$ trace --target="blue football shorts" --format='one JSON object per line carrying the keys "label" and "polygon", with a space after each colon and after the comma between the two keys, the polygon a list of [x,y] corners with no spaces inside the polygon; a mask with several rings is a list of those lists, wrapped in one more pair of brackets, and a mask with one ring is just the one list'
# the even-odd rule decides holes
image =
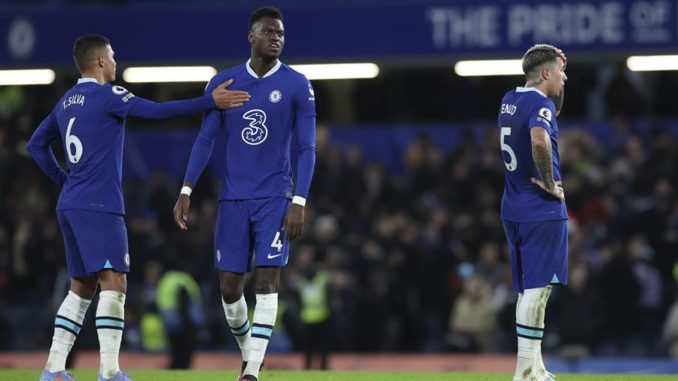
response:
{"label": "blue football shorts", "polygon": [[94,276],[99,270],[112,269],[119,272],[130,272],[130,260],[126,225],[123,215],[84,210],[58,210],[57,217],[63,236],[69,276],[74,278]]}
{"label": "blue football shorts", "polygon": [[541,288],[551,284],[567,284],[568,270],[567,252],[568,248],[568,239],[567,220],[562,220],[535,222],[514,222],[502,221],[510,252],[510,262],[512,273],[512,283],[515,290],[522,292],[526,289]]}
{"label": "blue football shorts", "polygon": [[240,273],[250,272],[253,263],[257,267],[283,267],[287,265],[289,249],[286,232],[282,230],[286,214],[290,204],[290,200],[286,198],[266,198],[264,199],[238,200],[223,200],[219,202],[215,233],[214,258],[215,267],[219,270]]}

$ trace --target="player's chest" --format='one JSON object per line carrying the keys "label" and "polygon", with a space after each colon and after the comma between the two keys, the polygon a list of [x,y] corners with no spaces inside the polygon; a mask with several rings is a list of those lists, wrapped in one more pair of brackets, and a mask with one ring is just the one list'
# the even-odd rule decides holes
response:
{"label": "player's chest", "polygon": [[274,84],[259,84],[255,86],[243,86],[242,90],[250,92],[251,99],[242,106],[224,112],[225,127],[230,140],[234,139],[245,147],[267,147],[271,142],[284,141],[291,131],[293,118],[293,103],[292,94],[283,87],[279,87]]}
{"label": "player's chest", "polygon": [[275,83],[249,83],[241,89],[249,92],[251,99],[242,106],[225,111],[225,120],[227,127],[238,126],[242,125],[243,123],[247,124],[252,120],[260,122],[283,123],[293,116],[293,96],[292,92],[281,86],[276,86]]}

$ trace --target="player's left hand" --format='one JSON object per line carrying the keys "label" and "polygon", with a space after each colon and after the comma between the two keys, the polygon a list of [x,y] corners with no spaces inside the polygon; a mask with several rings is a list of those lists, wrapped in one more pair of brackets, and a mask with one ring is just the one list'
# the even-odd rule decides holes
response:
{"label": "player's left hand", "polygon": [[190,207],[190,197],[185,194],[181,194],[178,199],[173,210],[174,220],[177,226],[182,230],[188,230],[188,215]]}
{"label": "player's left hand", "polygon": [[233,83],[233,79],[229,79],[218,86],[212,91],[212,96],[214,100],[216,107],[221,110],[224,110],[243,106],[247,102],[252,98],[248,92],[240,90],[229,90],[228,87]]}
{"label": "player's left hand", "polygon": [[547,188],[543,181],[539,179],[532,177],[531,182],[537,185],[552,196],[558,199],[562,202],[566,201],[565,200],[565,196],[562,181],[559,180],[554,182],[554,189]]}
{"label": "player's left hand", "polygon": [[298,204],[292,203],[289,208],[286,215],[283,227],[283,230],[287,233],[286,238],[291,241],[295,239],[301,235],[303,229],[304,219],[304,207]]}

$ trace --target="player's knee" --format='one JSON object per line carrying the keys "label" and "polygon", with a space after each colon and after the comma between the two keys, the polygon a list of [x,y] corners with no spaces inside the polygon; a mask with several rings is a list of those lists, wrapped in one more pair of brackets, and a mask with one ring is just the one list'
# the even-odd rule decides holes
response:
{"label": "player's knee", "polygon": [[244,283],[242,279],[238,277],[220,276],[220,290],[224,301],[229,304],[234,303],[240,299],[243,294],[244,290]]}
{"label": "player's knee", "polygon": [[71,290],[78,296],[84,299],[88,300],[92,300],[96,291],[98,281],[96,277],[92,277],[90,278],[79,278],[71,280]]}
{"label": "player's knee", "polygon": [[126,273],[118,272],[110,270],[105,270],[98,273],[101,290],[106,290],[115,291],[119,292],[126,293],[127,282],[126,281]]}
{"label": "player's knee", "polygon": [[280,268],[257,268],[256,277],[256,294],[264,294],[277,293],[279,288]]}

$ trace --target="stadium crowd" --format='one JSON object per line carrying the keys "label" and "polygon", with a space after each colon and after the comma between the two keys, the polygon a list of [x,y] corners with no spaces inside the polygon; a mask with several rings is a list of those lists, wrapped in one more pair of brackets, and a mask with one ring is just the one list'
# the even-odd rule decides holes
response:
{"label": "stadium crowd", "polygon": [[[470,132],[457,148],[447,153],[425,134],[412,143],[402,158],[408,170],[401,176],[390,173],[382,164],[364,160],[359,146],[341,146],[330,140],[327,128],[319,129],[317,162],[303,238],[292,246],[291,260],[283,280],[281,319],[270,345],[272,351],[301,350],[305,345],[302,285],[320,271],[327,275],[325,307],[330,314],[323,331],[331,351],[404,351],[515,352],[514,316],[516,295],[511,289],[505,239],[499,218],[499,204],[503,187],[502,163],[495,126],[488,120],[483,140],[474,139]],[[548,352],[574,358],[591,355],[678,356],[671,348],[678,340],[678,312],[668,313],[676,301],[678,249],[678,196],[676,137],[658,125],[637,130],[629,108],[622,98],[619,105],[608,101],[615,138],[602,141],[581,125],[571,125],[562,132],[560,148],[570,220],[570,286],[556,289],[550,301],[544,346]],[[53,312],[67,289],[63,248],[54,211],[59,189],[45,178],[25,151],[25,143],[53,100],[50,91],[30,91],[10,87],[2,90],[0,106],[0,350],[45,348],[50,344]],[[132,256],[124,348],[144,350],[157,349],[144,319],[156,313],[156,283],[166,270],[177,267],[191,273],[201,287],[204,321],[199,328],[200,347],[211,349],[237,348],[224,322],[212,261],[212,233],[219,181],[204,179],[194,193],[190,231],[180,234],[170,215],[181,181],[158,172],[150,179],[125,183],[130,250]],[[96,348],[96,332],[90,318],[76,346],[80,348]]]}

